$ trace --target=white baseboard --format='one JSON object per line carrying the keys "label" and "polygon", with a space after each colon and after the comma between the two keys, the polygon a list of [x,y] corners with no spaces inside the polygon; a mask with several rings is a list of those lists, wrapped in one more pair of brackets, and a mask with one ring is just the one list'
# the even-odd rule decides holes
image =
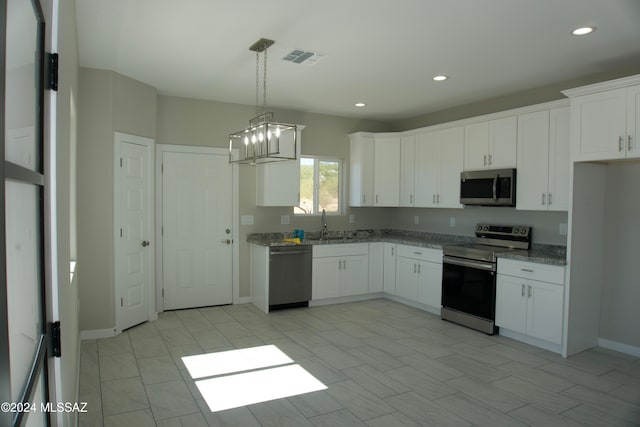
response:
{"label": "white baseboard", "polygon": [[252,297],[238,297],[233,302],[234,306],[236,304],[244,304],[251,303],[252,301]]}
{"label": "white baseboard", "polygon": [[120,334],[120,331],[113,329],[101,329],[97,330],[85,330],[81,331],[80,335],[80,339],[83,340],[95,339],[108,338],[113,337]]}
{"label": "white baseboard", "polygon": [[640,357],[640,347],[637,347],[601,338],[598,338],[598,346],[630,355],[637,357]]}
{"label": "white baseboard", "polygon": [[346,303],[353,302],[363,301],[367,300],[376,299],[383,297],[383,293],[376,293],[374,294],[366,294],[350,296],[323,299],[319,300],[315,300],[309,301],[309,307],[312,307],[325,305]]}
{"label": "white baseboard", "polygon": [[562,346],[558,344],[553,343],[526,335],[500,327],[499,330],[499,335],[534,346],[540,348],[550,351],[555,353],[562,354]]}

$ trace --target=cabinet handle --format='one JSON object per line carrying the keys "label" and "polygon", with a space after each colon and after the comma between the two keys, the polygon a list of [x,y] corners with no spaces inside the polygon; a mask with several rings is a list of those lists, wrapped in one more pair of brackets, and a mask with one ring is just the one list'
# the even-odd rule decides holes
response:
{"label": "cabinet handle", "polygon": [[362,196],[362,203],[365,203],[366,199],[366,195],[364,193]]}
{"label": "cabinet handle", "polygon": [[488,156],[488,164],[491,165],[492,163],[492,156],[490,153]]}
{"label": "cabinet handle", "polygon": [[417,271],[417,266],[414,262],[414,275]]}
{"label": "cabinet handle", "polygon": [[440,194],[437,194],[436,197],[436,203],[439,204],[440,202]]}
{"label": "cabinet handle", "polygon": [[622,152],[623,150],[623,136],[619,136],[619,151]]}
{"label": "cabinet handle", "polygon": [[421,274],[421,266],[422,265],[418,264],[418,274]]}
{"label": "cabinet handle", "polygon": [[432,197],[432,203],[435,204],[435,194],[433,194]]}
{"label": "cabinet handle", "polygon": [[631,151],[632,149],[632,136],[630,135],[628,135],[628,150]]}
{"label": "cabinet handle", "polygon": [[546,198],[545,200],[546,196],[545,193],[542,193],[542,205],[545,205],[545,202]]}
{"label": "cabinet handle", "polygon": [[530,284],[528,287],[528,298],[531,298],[532,294],[532,287]]}
{"label": "cabinet handle", "polygon": [[548,193],[548,205],[550,206],[552,203],[552,194],[550,193]]}
{"label": "cabinet handle", "polygon": [[483,162],[484,166],[487,166],[487,157],[486,153],[483,157]]}
{"label": "cabinet handle", "polygon": [[531,269],[521,268],[521,271],[525,272],[532,273],[535,271]]}
{"label": "cabinet handle", "polygon": [[375,198],[375,202],[377,205],[378,201],[378,194],[376,194]]}
{"label": "cabinet handle", "polygon": [[339,260],[338,263],[338,269],[340,270],[342,269],[341,264],[342,266],[342,260]]}
{"label": "cabinet handle", "polygon": [[521,296],[524,297],[525,295],[525,284],[522,284],[521,292]]}
{"label": "cabinet handle", "polygon": [[341,261],[343,262],[343,270],[346,270],[346,260]]}
{"label": "cabinet handle", "polygon": [[391,247],[391,256],[394,256],[395,248],[393,247]]}
{"label": "cabinet handle", "polygon": [[412,205],[413,201],[413,195],[410,195],[410,202]]}

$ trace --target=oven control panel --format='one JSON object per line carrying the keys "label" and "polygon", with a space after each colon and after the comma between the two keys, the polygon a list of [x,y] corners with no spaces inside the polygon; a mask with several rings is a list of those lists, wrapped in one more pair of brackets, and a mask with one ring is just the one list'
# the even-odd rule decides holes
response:
{"label": "oven control panel", "polygon": [[477,224],[476,226],[475,233],[477,237],[499,238],[506,239],[529,240],[531,232],[531,227],[518,225],[512,226],[484,224]]}

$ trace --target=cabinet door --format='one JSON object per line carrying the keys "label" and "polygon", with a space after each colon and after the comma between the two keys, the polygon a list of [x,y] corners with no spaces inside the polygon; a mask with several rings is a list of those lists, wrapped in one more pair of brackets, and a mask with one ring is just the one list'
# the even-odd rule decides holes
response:
{"label": "cabinet door", "polygon": [[341,279],[341,296],[357,295],[366,294],[369,292],[368,285],[368,255],[355,255],[342,257]]}
{"label": "cabinet door", "polygon": [[414,301],[418,301],[418,284],[417,265],[417,261],[409,258],[401,257],[396,257],[396,295]]}
{"label": "cabinet door", "polygon": [[419,282],[418,299],[420,303],[433,307],[440,308],[442,300],[442,263],[420,261],[418,262]]}
{"label": "cabinet door", "polygon": [[475,170],[487,168],[489,140],[489,121],[477,123],[465,126],[464,135],[465,133],[464,152],[464,170]]}
{"label": "cabinet door", "polygon": [[[564,211],[568,211],[570,203],[569,196],[570,168],[570,107],[562,107],[550,110],[549,159],[549,178],[547,204],[548,210]],[[520,169],[518,169],[518,181],[520,178]]]}
{"label": "cabinet door", "polygon": [[340,278],[342,258],[334,257],[328,257],[324,258],[313,258],[312,283],[312,299],[336,298],[340,296]]}
{"label": "cabinet door", "polygon": [[490,121],[489,126],[489,144],[488,167],[492,169],[501,168],[511,168],[516,167],[517,159],[517,117],[514,116]]}
{"label": "cabinet door", "polygon": [[373,206],[374,171],[374,142],[372,136],[356,134],[351,136],[350,149],[350,206]]}
{"label": "cabinet door", "polygon": [[548,201],[549,150],[549,111],[541,111],[518,116],[517,160],[517,209],[532,210],[546,210]]}
{"label": "cabinet door", "polygon": [[420,207],[431,207],[436,205],[436,197],[438,193],[440,175],[441,155],[441,146],[438,132],[431,132],[416,136],[415,158],[416,158],[416,176],[415,194],[416,192],[415,206]]}
{"label": "cabinet door", "polygon": [[384,283],[384,247],[385,243],[381,242],[369,243],[369,253],[368,266],[369,272],[368,276],[369,280],[368,289],[370,293],[381,292],[383,291]]}
{"label": "cabinet door", "polygon": [[626,112],[627,108],[626,89],[617,89],[573,98],[571,102],[572,118],[571,132],[572,144],[572,157],[578,161],[617,159],[625,157],[624,146],[626,131]]}
{"label": "cabinet door", "polygon": [[527,332],[527,280],[515,277],[497,274],[496,304],[496,325],[517,332],[524,334]]}
{"label": "cabinet door", "polygon": [[397,249],[396,244],[384,242],[384,282],[383,286],[384,292],[394,295],[396,294],[396,253]]}
{"label": "cabinet door", "polygon": [[640,140],[639,142],[640,134],[640,85],[632,87],[627,90],[627,137],[626,141],[627,149],[627,157],[632,158],[640,158]]}
{"label": "cabinet door", "polygon": [[534,337],[558,344],[562,342],[564,287],[560,285],[529,280],[527,291],[528,298],[527,321],[527,334]]}
{"label": "cabinet door", "polygon": [[462,126],[442,131],[441,146],[441,165],[440,169],[441,173],[440,180],[439,200],[438,207],[447,208],[461,208],[460,199],[460,174],[462,171],[463,163],[464,129]]}
{"label": "cabinet door", "polygon": [[414,186],[415,184],[415,136],[408,136],[401,139],[400,174],[400,205],[405,207],[414,206],[415,200]]}
{"label": "cabinet door", "polygon": [[374,206],[399,207],[400,174],[400,137],[381,137],[375,136],[375,148],[374,159],[375,163],[374,172],[374,189],[375,193]]}

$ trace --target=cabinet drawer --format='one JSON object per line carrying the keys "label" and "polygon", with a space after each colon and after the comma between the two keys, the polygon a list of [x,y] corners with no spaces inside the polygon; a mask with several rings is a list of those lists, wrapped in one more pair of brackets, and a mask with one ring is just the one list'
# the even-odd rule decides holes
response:
{"label": "cabinet drawer", "polygon": [[564,281],[565,268],[562,266],[558,266],[536,263],[505,259],[498,259],[498,274],[502,274],[545,282],[563,285]]}
{"label": "cabinet drawer", "polygon": [[410,258],[418,260],[434,262],[438,263],[442,263],[443,254],[441,249],[437,249],[427,248],[414,246],[402,245],[397,245],[397,254],[401,257]]}
{"label": "cabinet drawer", "polygon": [[313,258],[328,257],[337,257],[353,255],[368,255],[368,243],[348,243],[344,244],[335,244],[313,245]]}

